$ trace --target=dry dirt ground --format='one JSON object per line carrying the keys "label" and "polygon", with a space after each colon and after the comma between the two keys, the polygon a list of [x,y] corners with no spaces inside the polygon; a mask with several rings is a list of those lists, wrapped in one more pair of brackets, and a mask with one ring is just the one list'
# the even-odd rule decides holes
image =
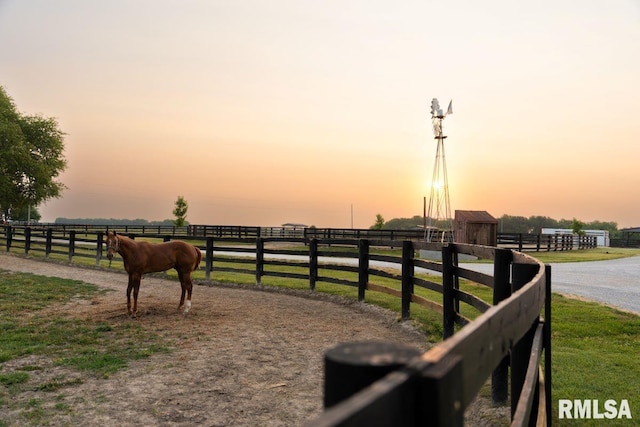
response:
{"label": "dry dirt ground", "polygon": [[[180,288],[178,281],[145,276],[140,290],[138,318],[132,321],[126,314],[126,275],[116,272],[78,268],[2,254],[0,258],[1,269],[79,280],[117,291],[88,300],[76,300],[53,310],[62,310],[78,318],[114,322],[144,322],[146,330],[169,337],[175,345],[171,352],[155,354],[148,358],[129,362],[128,367],[106,378],[99,378],[55,365],[53,360],[32,356],[0,364],[0,373],[10,372],[24,366],[38,366],[43,369],[29,372],[31,383],[40,384],[54,377],[64,377],[69,385],[52,393],[37,391],[25,392],[10,398],[24,400],[25,405],[9,405],[13,408],[25,407],[30,399],[44,400],[43,407],[51,415],[46,418],[49,425],[154,426],[295,426],[315,417],[322,412],[323,356],[326,350],[344,341],[381,340],[407,344],[425,350],[427,338],[406,322],[399,322],[396,314],[368,305],[315,293],[264,292],[246,288],[216,285],[194,287],[191,312],[186,316],[177,310]],[[10,425],[21,425],[26,422],[15,409],[14,413],[0,415],[0,419]],[[484,410],[482,406],[472,411],[476,423]],[[53,409],[65,406],[65,411]]]}

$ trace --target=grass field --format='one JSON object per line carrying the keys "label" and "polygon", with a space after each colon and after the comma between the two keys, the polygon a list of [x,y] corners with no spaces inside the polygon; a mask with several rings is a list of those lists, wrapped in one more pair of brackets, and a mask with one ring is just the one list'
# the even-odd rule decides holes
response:
{"label": "grass field", "polygon": [[[169,351],[170,344],[158,336],[145,331],[141,324],[134,322],[116,324],[77,318],[68,313],[49,309],[64,304],[73,299],[89,299],[104,292],[95,286],[77,281],[0,271],[0,366],[15,359],[30,356],[45,356],[52,359],[55,365],[88,372],[97,377],[105,378],[118,370],[126,368],[128,361],[147,357],[154,353]],[[0,374],[0,412],[12,405],[11,396],[23,391],[32,371],[43,369],[36,365],[28,365],[16,370]],[[61,375],[38,385],[30,391],[54,392],[77,383],[77,378]],[[26,408],[31,425],[42,425],[47,415],[38,409],[37,399],[32,399],[33,408]]]}

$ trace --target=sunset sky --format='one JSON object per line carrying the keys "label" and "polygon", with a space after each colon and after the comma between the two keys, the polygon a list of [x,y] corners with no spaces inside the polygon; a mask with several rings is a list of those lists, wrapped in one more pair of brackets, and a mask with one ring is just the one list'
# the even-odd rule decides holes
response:
{"label": "sunset sky", "polygon": [[354,228],[372,226],[378,212],[387,219],[422,215],[423,196],[428,196],[436,148],[430,117],[430,102],[435,96],[445,108],[453,98],[453,114],[444,120],[445,145],[452,209],[486,210],[497,218],[503,214],[617,222],[620,227],[640,226],[640,8],[639,0],[497,1],[389,1],[125,0],[0,0],[0,82],[22,113],[55,117],[64,133],[68,168],[60,178],[68,188],[61,197],[39,207],[45,222],[60,217],[145,218],[151,220],[170,218],[178,194],[189,202],[188,220],[192,223],[275,226],[289,221],[325,227],[351,227],[351,205]]}

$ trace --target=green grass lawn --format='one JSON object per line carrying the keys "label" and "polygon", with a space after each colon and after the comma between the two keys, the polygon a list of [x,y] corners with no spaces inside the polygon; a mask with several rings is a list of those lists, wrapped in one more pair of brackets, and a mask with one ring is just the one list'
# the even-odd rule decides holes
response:
{"label": "green grass lawn", "polygon": [[57,364],[93,372],[98,376],[105,377],[126,366],[128,360],[138,359],[167,348],[155,336],[150,335],[134,322],[130,322],[117,324],[76,318],[66,313],[62,314],[58,311],[49,312],[45,309],[50,306],[63,304],[74,298],[87,299],[105,292],[95,286],[78,281],[39,276],[25,273],[13,273],[0,270],[0,327],[3,331],[0,335],[0,363],[27,355],[44,355],[53,357]]}
{"label": "green grass lawn", "polygon": [[616,259],[640,255],[640,249],[600,247],[599,248],[579,250],[548,252],[526,252],[530,255],[544,263],[584,262],[591,261],[599,261]]}
{"label": "green grass lawn", "polygon": [[562,420],[556,425],[569,426],[596,426],[601,425],[612,426],[619,425],[623,426],[638,425],[640,418],[640,363],[638,363],[640,351],[640,316],[624,312],[594,303],[575,300],[554,294],[552,301],[552,383],[554,406],[554,415],[557,419],[557,399],[598,399],[601,404],[608,399],[615,399],[618,403],[623,399],[628,399],[634,420]]}
{"label": "green grass lawn", "polygon": [[[147,357],[155,353],[169,351],[171,344],[167,339],[145,329],[143,324],[135,322],[108,322],[77,318],[67,311],[49,310],[49,308],[65,304],[72,299],[88,299],[106,293],[97,287],[78,281],[40,276],[22,273],[13,273],[0,270],[0,369],[6,362],[26,356],[44,356],[56,365],[83,372],[98,378],[105,378],[117,371],[126,368],[129,361]],[[28,384],[32,372],[45,369],[37,364],[0,372],[0,426],[6,425],[1,413],[14,409],[17,404],[11,397],[19,393],[32,392],[52,392],[83,382],[80,378],[64,374],[39,384]],[[47,420],[47,414],[36,403],[41,400],[33,397],[34,407],[24,408],[23,415],[30,425],[45,425]]]}

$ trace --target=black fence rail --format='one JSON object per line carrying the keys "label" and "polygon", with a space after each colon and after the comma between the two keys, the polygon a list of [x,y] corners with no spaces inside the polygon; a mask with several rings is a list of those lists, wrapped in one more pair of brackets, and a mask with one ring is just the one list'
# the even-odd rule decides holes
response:
{"label": "black fence rail", "polygon": [[354,229],[332,228],[305,228],[304,236],[309,239],[315,238],[318,239],[366,239],[389,240],[394,241],[411,240],[420,241],[425,239],[425,234],[424,230],[401,230],[367,229]]}
{"label": "black fence rail", "polygon": [[631,238],[626,236],[622,238],[614,238],[610,239],[610,243],[611,247],[630,248],[640,248],[640,236],[635,236]]}
{"label": "black fence rail", "polygon": [[[471,245],[366,239],[247,237],[188,236],[189,241],[197,243],[204,255],[201,271],[208,280],[217,272],[251,275],[259,285],[265,277],[273,276],[306,281],[312,291],[324,282],[356,288],[358,300],[365,301],[369,292],[381,292],[400,299],[402,319],[410,319],[412,308],[422,306],[442,314],[444,341],[427,352],[395,365],[387,371],[376,369],[381,361],[389,358],[389,344],[366,351],[366,361],[372,369],[363,382],[362,363],[343,363],[338,375],[327,370],[325,388],[325,413],[309,422],[309,426],[345,426],[378,425],[411,426],[428,424],[462,426],[464,413],[485,382],[491,377],[493,401],[497,403],[506,403],[510,385],[512,425],[551,424],[551,270],[526,254],[508,249]],[[46,229],[5,226],[0,229],[0,247],[9,252],[48,257],[53,255],[73,260],[77,257],[95,259],[96,265],[103,261],[104,231]],[[480,273],[458,263],[460,253],[493,260],[494,275]],[[493,297],[490,303],[460,288],[461,279],[492,289]],[[416,259],[414,254],[421,249],[441,252],[442,262]],[[372,248],[393,245],[403,247],[400,256],[375,253]],[[169,241],[174,237],[166,233],[137,235],[128,231],[130,237]],[[462,315],[462,304],[475,310],[476,318]],[[352,387],[346,395],[342,386],[346,382]],[[441,296],[436,301],[430,296],[434,291]],[[441,282],[433,278],[433,274],[441,276]],[[331,393],[341,389],[339,397]],[[328,367],[331,350],[326,355]]]}
{"label": "black fence rail", "polygon": [[99,232],[114,231],[125,234],[157,234],[175,236],[185,236],[189,235],[189,230],[187,226],[180,227],[164,225],[105,225],[83,224],[67,224],[45,223],[36,223],[29,225],[23,224],[10,226],[15,229],[23,229],[28,228],[35,232],[42,232],[47,230],[51,230],[58,235],[68,236],[71,231],[74,231],[77,235],[82,234],[86,236],[90,234],[95,234]]}
{"label": "black fence rail", "polygon": [[[66,236],[72,231],[85,236],[110,230],[126,234],[147,235],[157,235],[177,237],[189,236],[194,238],[211,236],[219,238],[228,238],[253,239],[261,237],[268,238],[304,238],[307,242],[313,239],[366,239],[392,242],[389,247],[399,247],[398,241],[409,240],[417,242],[425,242],[425,230],[393,230],[330,228],[321,228],[297,226],[268,227],[213,225],[189,225],[182,227],[159,225],[97,225],[75,224],[44,224],[11,225],[15,228],[30,228],[33,232],[51,229]],[[562,251],[593,248],[597,247],[597,237],[566,234],[497,233],[497,246],[522,252],[541,251]],[[628,238],[626,242],[612,240],[612,245],[633,247],[639,245],[638,241],[630,242]],[[436,232],[433,242],[441,241]]]}
{"label": "black fence rail", "polygon": [[497,246],[514,249],[520,252],[527,251],[565,251],[577,249],[589,249],[597,247],[597,236],[583,236],[575,234],[536,234],[514,233],[497,233]]}

